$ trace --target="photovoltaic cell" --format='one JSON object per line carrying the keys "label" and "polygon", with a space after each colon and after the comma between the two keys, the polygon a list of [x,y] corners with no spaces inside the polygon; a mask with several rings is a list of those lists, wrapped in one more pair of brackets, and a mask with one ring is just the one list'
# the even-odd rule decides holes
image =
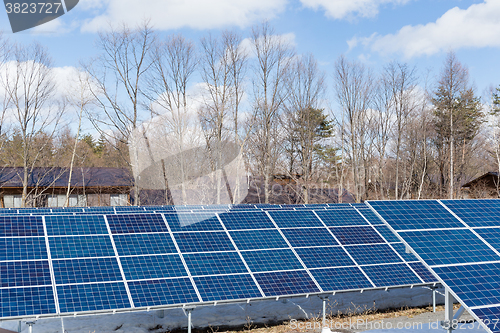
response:
{"label": "photovoltaic cell", "polygon": [[196,213],[168,213],[164,214],[165,218],[167,221],[172,231],[206,231],[223,230],[223,228],[215,213],[210,213],[198,212]]}
{"label": "photovoltaic cell", "polygon": [[335,246],[333,247],[302,248],[295,249],[297,253],[301,259],[308,268],[334,267],[341,266],[347,266],[354,265],[354,263],[346,253],[340,246]]}
{"label": "photovoltaic cell", "polygon": [[82,259],[60,260],[55,260],[52,262],[56,283],[59,284],[84,283],[89,282],[101,282],[122,280],[121,274],[117,262],[116,258],[95,258],[91,259]]}
{"label": "photovoltaic cell", "polygon": [[199,275],[212,275],[225,274],[246,273],[248,272],[243,262],[237,252],[219,252],[215,253],[196,253],[183,255],[190,272],[192,276]]}
{"label": "photovoltaic cell", "polygon": [[290,295],[299,294],[303,294],[319,292],[320,291],[308,274],[304,271],[289,271],[285,272],[280,272],[258,273],[254,275],[261,288],[266,296]]}
{"label": "photovoltaic cell", "polygon": [[142,307],[176,304],[182,304],[195,302],[199,302],[199,300],[189,278],[176,278],[174,279],[148,280],[140,281],[133,281],[128,283],[129,288],[135,307]]}
{"label": "photovoltaic cell", "polygon": [[386,243],[377,232],[370,225],[365,227],[334,227],[330,228],[330,229],[341,244],[345,245],[354,244],[367,244]]}
{"label": "photovoltaic cell", "polygon": [[384,223],[368,206],[364,205],[363,207],[357,207],[357,208],[359,212],[364,218],[368,220],[368,222],[372,225],[384,225]]}
{"label": "photovoltaic cell", "polygon": [[236,212],[226,213],[220,214],[220,217],[225,226],[229,230],[256,229],[275,229],[274,225],[265,212],[253,211],[248,212]]}
{"label": "photovoltaic cell", "polygon": [[430,266],[437,265],[444,265],[460,263],[495,261],[500,260],[498,256],[469,230],[462,229],[460,230],[439,230],[413,231],[405,232],[403,236],[410,247]]}
{"label": "photovoltaic cell", "polygon": [[424,282],[433,283],[438,281],[428,269],[420,262],[411,262],[413,263],[409,263],[409,265],[417,274]]}
{"label": "photovoltaic cell", "polygon": [[500,326],[499,322],[500,314],[500,307],[496,306],[495,307],[481,308],[472,310],[480,319],[491,331],[491,332],[496,333],[500,332]]}
{"label": "photovoltaic cell", "polygon": [[358,267],[343,267],[339,268],[316,269],[310,271],[313,276],[324,291],[334,291],[358,289],[368,288],[372,288],[373,286],[370,282],[364,275]]}
{"label": "photovoltaic cell", "polygon": [[49,237],[49,241],[51,256],[54,259],[70,258],[93,257],[115,256],[114,251],[109,236],[72,236],[70,237]]}
{"label": "photovoltaic cell", "polygon": [[263,297],[259,291],[257,286],[249,274],[238,274],[236,275],[202,276],[193,278],[203,300],[204,301],[216,301],[232,299],[245,299]]}
{"label": "photovoltaic cell", "polygon": [[0,262],[0,287],[3,288],[8,287],[31,286],[51,285],[51,281],[49,265],[48,261],[19,261],[15,262]]}
{"label": "photovoltaic cell", "polygon": [[122,309],[131,307],[123,281],[114,283],[105,283],[87,284],[73,285],[57,286],[57,291],[61,313],[68,313],[88,311],[93,311],[111,309]]}
{"label": "photovoltaic cell", "polygon": [[178,254],[171,254],[169,255],[139,256],[135,257],[121,257],[121,262],[124,273],[127,280],[151,279],[156,278],[179,277],[187,276],[187,273]]}
{"label": "photovoltaic cell", "polygon": [[303,229],[282,229],[282,232],[293,247],[307,247],[321,245],[327,246],[328,245],[339,245],[339,244],[326,228],[305,228]]}
{"label": "photovoltaic cell", "polygon": [[44,236],[44,233],[42,219],[40,216],[0,216],[0,237],[23,236],[29,237],[30,236]]}
{"label": "photovoltaic cell", "polygon": [[455,291],[458,297],[469,307],[489,305],[492,304],[500,304],[500,263],[493,263],[489,264],[480,264],[455,266],[437,267],[433,268],[438,275],[451,289]]}
{"label": "photovoltaic cell", "polygon": [[292,251],[289,249],[280,249],[278,250],[245,251],[241,252],[244,259],[252,272],[261,272],[281,270],[303,269],[303,267]]}
{"label": "photovoltaic cell", "polygon": [[126,234],[114,235],[113,237],[117,251],[120,256],[154,254],[160,254],[177,253],[176,249],[170,234],[166,233],[160,233],[156,234]]}
{"label": "photovoltaic cell", "polygon": [[83,235],[108,234],[107,228],[104,219],[102,215],[91,215],[59,216],[51,215],[45,217],[48,236],[69,235]]}
{"label": "photovoltaic cell", "polygon": [[382,217],[388,223],[396,230],[426,229],[439,228],[460,228],[464,225],[458,220],[441,205],[437,201],[429,200],[409,201],[397,200],[391,201],[374,201],[369,203]]}
{"label": "photovoltaic cell", "polygon": [[382,236],[387,242],[400,242],[399,238],[386,226],[382,225],[380,226],[375,226],[375,228]]}
{"label": "photovoltaic cell", "polygon": [[376,244],[374,245],[368,245],[346,246],[345,248],[359,265],[369,265],[387,263],[393,263],[402,262],[401,258],[391,249],[389,245],[385,244]]}
{"label": "photovoltaic cell", "polygon": [[404,285],[415,284],[421,284],[422,282],[412,271],[406,264],[387,264],[389,265],[368,266],[364,266],[363,269],[368,276],[373,282],[377,287],[390,286]]}
{"label": "photovoltaic cell", "polygon": [[56,314],[54,294],[51,286],[47,286],[45,287],[34,287],[22,288],[0,289],[0,317],[4,318],[8,317],[40,315],[45,314]]}
{"label": "photovoltaic cell", "polygon": [[29,260],[46,259],[48,258],[45,240],[43,237],[28,237],[26,238],[0,238],[0,261],[11,260]]}
{"label": "photovoltaic cell", "polygon": [[129,215],[107,215],[108,222],[110,229],[113,234],[139,233],[158,232],[168,232],[168,229],[161,215],[159,214],[131,214]]}
{"label": "photovoltaic cell", "polygon": [[275,228],[274,230],[268,229],[270,230],[255,230],[233,231],[230,232],[231,237],[235,243],[239,250],[243,250],[262,249],[283,248],[287,248],[288,245],[279,232]]}
{"label": "photovoltaic cell", "polygon": [[226,251],[234,251],[235,249],[226,233],[224,232],[193,232],[191,233],[175,233],[174,236],[180,249],[182,253],[197,252]]}
{"label": "photovoltaic cell", "polygon": [[474,229],[477,233],[491,245],[498,251],[500,251],[500,228],[488,228],[486,229]]}
{"label": "photovoltaic cell", "polygon": [[500,226],[500,202],[497,200],[479,200],[442,200],[442,202],[456,214],[460,218],[471,227],[494,226]]}
{"label": "photovoltaic cell", "polygon": [[316,211],[316,213],[327,226],[337,226],[360,225],[370,225],[356,210],[352,209],[347,209],[345,210],[334,210]]}
{"label": "photovoltaic cell", "polygon": [[323,227],[323,224],[321,222],[312,211],[270,211],[269,213],[280,229],[281,228],[298,228],[319,227]]}
{"label": "photovoltaic cell", "polygon": [[392,245],[392,246],[399,254],[404,260],[409,262],[414,261],[418,261],[418,258],[412,253],[407,253],[406,250],[406,246],[402,243],[395,243],[390,245]]}

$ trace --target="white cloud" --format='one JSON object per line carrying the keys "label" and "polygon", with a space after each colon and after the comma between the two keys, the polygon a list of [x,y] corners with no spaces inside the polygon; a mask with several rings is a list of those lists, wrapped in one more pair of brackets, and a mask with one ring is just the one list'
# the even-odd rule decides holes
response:
{"label": "white cloud", "polygon": [[472,5],[466,9],[452,8],[434,22],[423,25],[412,26],[408,25],[402,28],[395,34],[390,34],[383,36],[372,36],[361,41],[372,50],[381,54],[401,53],[408,58],[424,55],[430,55],[451,49],[493,47],[500,47],[500,0],[487,0],[482,3]]}
{"label": "white cloud", "polygon": [[404,4],[411,0],[300,0],[304,6],[316,10],[320,9],[325,11],[326,16],[331,18],[338,19],[351,18],[355,16],[366,17],[372,17],[378,14],[378,10],[380,6],[388,4],[393,4],[397,5]]}
{"label": "white cloud", "polygon": [[[296,47],[297,45],[296,41],[296,37],[294,33],[285,33],[287,34],[275,35],[271,36],[271,39],[274,43],[274,41],[278,42],[279,41],[288,45],[292,47]],[[252,39],[248,38],[244,38],[238,47],[246,54],[250,57],[254,57],[255,55],[255,47],[254,47]]]}
{"label": "white cloud", "polygon": [[[128,0],[105,0],[102,8],[106,8],[104,13],[85,23],[81,30],[94,32],[103,28],[125,22],[130,25],[138,24],[148,19],[156,29],[163,30],[187,27],[198,29],[217,28],[230,25],[245,27],[264,19],[270,19],[285,9],[287,0],[216,0],[212,1],[200,0],[150,0],[146,1]],[[88,9],[94,11],[98,5],[94,0],[86,0],[81,3]]]}

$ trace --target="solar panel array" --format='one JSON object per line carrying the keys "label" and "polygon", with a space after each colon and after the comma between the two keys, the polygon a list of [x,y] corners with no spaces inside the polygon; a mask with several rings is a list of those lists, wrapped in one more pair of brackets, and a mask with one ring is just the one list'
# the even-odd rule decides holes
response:
{"label": "solar panel array", "polygon": [[377,201],[368,203],[413,250],[425,264],[453,294],[455,298],[492,332],[500,332],[500,200],[496,199],[486,200],[441,200],[405,201]]}
{"label": "solar panel array", "polygon": [[[0,318],[15,318],[36,315],[50,316],[86,312],[121,310],[139,310],[154,307],[178,307],[190,304],[269,298],[414,285],[430,284],[437,282],[415,257],[406,253],[403,245],[369,209],[363,206],[341,205],[334,209],[323,209],[319,207],[282,207],[275,209],[269,206],[215,213],[204,210],[185,212],[147,213],[144,207],[129,210],[126,214],[117,214],[116,208],[97,207],[100,214],[79,213],[73,216],[54,213],[28,216],[19,212],[15,215],[0,215]],[[153,212],[166,207],[155,207]]]}

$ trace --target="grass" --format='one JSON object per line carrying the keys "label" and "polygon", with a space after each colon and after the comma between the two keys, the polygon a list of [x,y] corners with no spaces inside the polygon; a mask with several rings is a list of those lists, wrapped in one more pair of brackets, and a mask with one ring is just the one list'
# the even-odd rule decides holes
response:
{"label": "grass", "polygon": [[[348,321],[355,322],[359,320],[366,322],[392,318],[405,317],[412,318],[420,314],[432,312],[432,306],[418,307],[411,308],[407,307],[397,309],[377,310],[375,306],[369,307],[362,307],[352,304],[350,308],[343,312],[331,310],[337,305],[334,303],[329,305],[327,320],[330,325],[341,324]],[[246,319],[246,324],[238,328],[210,327],[203,329],[193,329],[192,333],[243,333],[247,332],[262,333],[279,333],[302,332],[320,332],[322,325],[322,314],[308,319],[294,321],[290,320],[275,323],[261,324],[255,324],[248,316]],[[164,332],[180,333],[188,330],[184,330],[166,331],[161,331]],[[437,306],[435,311],[443,311],[445,306]],[[341,329],[336,331],[348,332],[350,331]],[[459,307],[456,303],[455,310]]]}

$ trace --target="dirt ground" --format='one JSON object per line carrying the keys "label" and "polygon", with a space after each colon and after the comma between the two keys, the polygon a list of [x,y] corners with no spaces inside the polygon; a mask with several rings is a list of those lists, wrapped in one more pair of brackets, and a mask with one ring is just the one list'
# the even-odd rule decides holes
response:
{"label": "dirt ground", "polygon": [[[351,333],[357,333],[373,329],[388,328],[406,328],[411,327],[416,328],[423,324],[439,325],[439,321],[444,320],[444,306],[438,306],[434,314],[432,307],[426,307],[395,309],[383,311],[378,311],[375,309],[352,309],[345,313],[341,313],[331,314],[327,316],[327,323],[333,332]],[[293,333],[297,332],[306,333],[316,333],[321,332],[322,324],[322,318],[310,318],[312,319],[299,321],[293,320],[273,325],[267,325],[263,327],[259,327],[250,322],[239,330],[225,330],[214,326],[204,330],[194,330],[198,332],[213,333],[217,332],[236,333],[248,332],[257,333]],[[460,322],[474,322],[473,318],[466,312],[460,317]],[[456,304],[455,309],[460,307]]]}

